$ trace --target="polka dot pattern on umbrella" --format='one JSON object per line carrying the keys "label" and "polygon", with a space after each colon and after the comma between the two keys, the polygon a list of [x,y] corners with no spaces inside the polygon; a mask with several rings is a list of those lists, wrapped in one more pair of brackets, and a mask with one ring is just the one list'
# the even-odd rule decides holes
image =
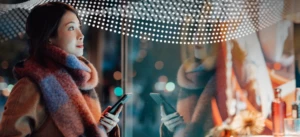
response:
{"label": "polka dot pattern on umbrella", "polygon": [[[207,44],[225,41],[245,36],[254,33],[275,23],[281,20],[286,11],[291,5],[286,4],[281,0],[175,0],[130,0],[102,0],[92,1],[70,0],[62,0],[62,2],[69,4],[75,7],[78,11],[79,16],[83,24],[92,27],[136,38],[158,42],[177,44],[186,44],[190,45],[201,44]],[[17,4],[0,4],[0,43],[11,39],[24,32],[26,18],[29,12],[35,5],[48,2],[48,0],[41,1],[35,0]],[[59,1],[57,0],[49,0],[52,1]]]}

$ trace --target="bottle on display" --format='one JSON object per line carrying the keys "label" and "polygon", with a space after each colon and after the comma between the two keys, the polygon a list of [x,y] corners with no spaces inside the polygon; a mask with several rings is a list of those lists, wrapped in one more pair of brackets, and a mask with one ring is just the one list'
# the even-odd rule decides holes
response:
{"label": "bottle on display", "polygon": [[280,88],[276,88],[275,91],[275,98],[272,103],[272,113],[273,129],[273,135],[280,135],[278,136],[284,135],[284,118],[286,118],[286,103],[282,100],[281,95],[281,90]]}
{"label": "bottle on display", "polygon": [[299,114],[298,105],[299,107],[298,102],[294,102],[293,104],[292,102],[292,118],[294,119],[298,118]]}
{"label": "bottle on display", "polygon": [[[296,113],[297,112],[297,116],[296,118],[300,118],[300,88],[296,88],[296,99],[295,103],[293,104],[294,106],[291,107],[296,107],[296,106],[297,105],[297,110],[296,112],[295,110]],[[293,113],[294,113],[294,110],[293,108]],[[297,104],[295,105],[294,104]]]}

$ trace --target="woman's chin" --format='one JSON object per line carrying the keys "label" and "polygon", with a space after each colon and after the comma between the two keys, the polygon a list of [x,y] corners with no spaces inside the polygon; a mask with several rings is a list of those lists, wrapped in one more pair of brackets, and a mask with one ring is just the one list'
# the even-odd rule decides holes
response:
{"label": "woman's chin", "polygon": [[83,53],[75,55],[78,57],[80,56],[83,56]]}
{"label": "woman's chin", "polygon": [[83,52],[78,52],[73,54],[78,57],[80,56],[83,56]]}

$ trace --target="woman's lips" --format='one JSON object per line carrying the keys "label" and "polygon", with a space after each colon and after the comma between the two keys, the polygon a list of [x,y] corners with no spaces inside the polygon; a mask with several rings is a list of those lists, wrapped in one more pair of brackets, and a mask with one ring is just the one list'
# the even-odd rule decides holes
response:
{"label": "woman's lips", "polygon": [[83,48],[85,46],[81,45],[78,45],[75,47],[79,48]]}

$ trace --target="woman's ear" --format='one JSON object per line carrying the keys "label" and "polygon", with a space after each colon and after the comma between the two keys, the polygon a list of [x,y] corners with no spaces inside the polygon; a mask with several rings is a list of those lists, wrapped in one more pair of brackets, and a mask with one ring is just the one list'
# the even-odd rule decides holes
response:
{"label": "woman's ear", "polygon": [[49,38],[48,41],[49,44],[55,44],[56,43],[54,38]]}
{"label": "woman's ear", "polygon": [[53,44],[52,40],[49,39],[48,42],[48,44]]}

